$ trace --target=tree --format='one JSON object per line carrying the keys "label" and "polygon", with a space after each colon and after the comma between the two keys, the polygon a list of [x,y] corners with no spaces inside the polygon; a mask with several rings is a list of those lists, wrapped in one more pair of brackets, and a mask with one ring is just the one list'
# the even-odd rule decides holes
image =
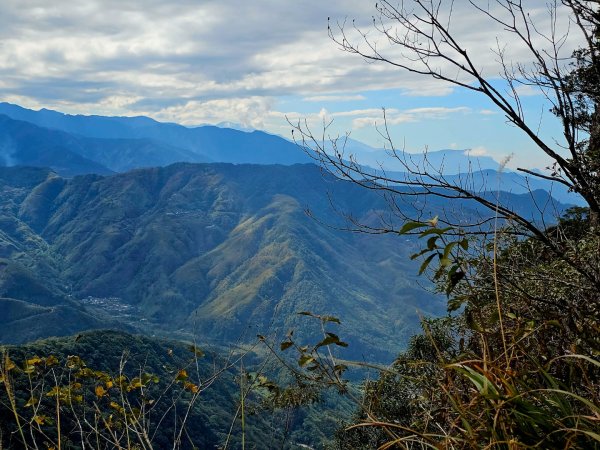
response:
{"label": "tree", "polygon": [[[530,64],[516,63],[507,60],[505,47],[493,49],[499,64],[499,72],[507,87],[504,93],[492,79],[483,75],[476,57],[463,46],[452,28],[453,0],[413,0],[400,2],[380,1],[375,6],[377,15],[373,18],[373,30],[392,47],[400,48],[403,58],[395,59],[379,47],[370,33],[345,22],[328,27],[330,37],[342,50],[359,56],[369,61],[394,66],[401,72],[411,72],[477,93],[485,97],[515,126],[528,136],[540,151],[552,160],[551,173],[541,173],[519,168],[527,176],[541,178],[564,186],[584,198],[589,211],[590,224],[597,227],[600,213],[600,95],[598,88],[600,77],[600,14],[595,3],[581,0],[554,1],[549,4],[550,28],[544,31],[531,18],[522,0],[496,0],[492,2],[468,1],[473,13],[479,13],[482,19],[500,26],[525,47],[531,58]],[[381,130],[391,156],[401,162],[405,172],[401,177],[389,176],[385,170],[368,170],[352,155],[345,151],[347,136],[326,141],[326,131],[320,138],[314,135],[306,123],[292,124],[297,141],[326,168],[336,175],[382,193],[387,197],[392,211],[401,215],[398,203],[412,197],[422,198],[428,194],[455,200],[475,202],[487,209],[489,213],[478,221],[466,224],[450,214],[440,218],[441,222],[459,232],[489,234],[495,230],[488,225],[498,219],[512,228],[512,233],[537,239],[553,254],[585,276],[588,281],[600,289],[600,277],[598,272],[566,256],[566,243],[545,232],[547,211],[551,204],[541,205],[538,217],[533,220],[523,215],[491,193],[493,189],[475,189],[474,174],[466,174],[457,181],[448,178],[426,158],[418,163],[410,155],[395,147],[386,126]],[[547,98],[562,126],[563,144],[544,141],[537,133],[539,118],[529,119],[525,116],[519,92],[521,85],[536,89]],[[397,232],[401,225],[385,223],[378,227],[351,222],[356,230],[373,233]],[[564,50],[569,36],[577,33],[582,46],[569,53]],[[570,31],[560,34],[558,20],[567,20],[576,25]],[[418,220],[418,217],[401,217],[406,220]],[[540,39],[545,47],[537,45]]]}
{"label": "tree", "polygon": [[[382,132],[388,143],[391,157],[397,158],[406,170],[402,177],[389,177],[384,170],[370,171],[345,152],[345,137],[326,142],[326,128],[321,139],[315,136],[304,122],[293,125],[299,141],[329,172],[387,196],[391,211],[405,221],[362,224],[348,217],[350,228],[359,232],[417,234],[428,241],[419,255],[425,258],[422,269],[438,261],[432,274],[449,297],[449,310],[460,311],[454,318],[423,322],[424,331],[377,381],[367,382],[355,419],[338,436],[337,445],[342,448],[563,448],[600,448],[600,234],[598,230],[600,211],[600,10],[596,2],[577,0],[555,1],[549,5],[550,25],[545,31],[533,21],[523,0],[468,1],[471,8],[485,19],[504,28],[530,52],[531,64],[511,63],[502,47],[495,50],[507,90],[506,94],[479,70],[474,56],[462,45],[452,29],[453,1],[415,0],[395,4],[387,1],[376,3],[375,31],[393,46],[400,47],[405,58],[393,59],[377,46],[370,33],[344,23],[329,28],[330,36],[342,49],[376,63],[383,63],[484,95],[553,162],[550,174],[520,169],[525,174],[562,184],[585,199],[586,207],[571,209],[549,226],[541,209],[538,221],[517,213],[501,196],[473,189],[469,173],[456,183],[427,161],[417,163],[407,154],[395,148],[385,126]],[[480,221],[463,224],[450,214],[442,218],[404,217],[398,203],[429,196],[477,203],[489,211]],[[565,145],[545,141],[537,134],[537,123],[525,118],[518,87],[533,87],[545,95],[560,123]],[[582,45],[565,54],[569,34],[559,32],[559,20],[568,20]],[[320,364],[315,371],[328,369]]]}

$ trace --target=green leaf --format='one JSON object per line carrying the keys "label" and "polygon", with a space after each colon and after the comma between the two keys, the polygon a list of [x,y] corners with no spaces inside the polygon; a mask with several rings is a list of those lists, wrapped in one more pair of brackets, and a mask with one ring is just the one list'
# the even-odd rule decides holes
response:
{"label": "green leaf", "polygon": [[50,391],[45,394],[46,396],[51,397],[55,397],[59,395],[60,391],[59,387],[58,386],[54,386]]}
{"label": "green leaf", "polygon": [[348,368],[349,367],[343,364],[339,364],[334,366],[334,372],[336,372],[340,374],[347,370]]}
{"label": "green leaf", "polygon": [[478,372],[472,368],[468,366],[461,364],[456,364],[451,366],[455,368],[474,384],[479,393],[483,396],[487,398],[499,398],[499,393],[495,385],[484,375]]}
{"label": "green leaf", "polygon": [[322,321],[325,322],[331,322],[339,324],[341,324],[340,320],[336,317],[332,316],[324,316],[323,318],[322,316]]}
{"label": "green leaf", "polygon": [[432,254],[428,257],[425,260],[421,265],[419,271],[419,275],[422,275],[425,270],[426,270],[430,263],[436,255],[435,253],[433,254]]}
{"label": "green leaf", "polygon": [[413,260],[425,254],[430,252],[431,250],[427,248],[425,249],[424,249],[419,252],[412,255],[411,255],[410,259]]}
{"label": "green leaf", "polygon": [[196,357],[201,358],[206,354],[200,349],[200,348],[195,345],[191,345],[189,348],[189,349]]}
{"label": "green leaf", "polygon": [[26,365],[29,366],[34,366],[42,363],[43,362],[42,359],[37,356],[33,356],[35,357],[26,360]]}
{"label": "green leaf", "polygon": [[598,434],[592,431],[586,430],[576,430],[592,438],[598,442],[600,442],[600,434]]}
{"label": "green leaf", "polygon": [[449,295],[453,291],[456,286],[466,275],[464,271],[462,271],[458,265],[454,265],[450,270],[448,274],[448,285],[446,289],[446,294]]}
{"label": "green leaf", "polygon": [[455,241],[450,243],[445,247],[443,255],[444,258],[448,258],[450,255],[453,248],[457,245],[458,245],[458,241]]}
{"label": "green leaf", "polygon": [[569,355],[564,355],[554,358],[553,361],[555,361],[561,359],[582,359],[600,368],[600,362],[593,359],[585,355],[579,354],[567,354]]}
{"label": "green leaf", "polygon": [[457,310],[464,304],[465,300],[463,297],[455,297],[451,299],[450,299],[447,304],[448,309],[449,313]]}
{"label": "green leaf", "polygon": [[431,234],[442,235],[451,230],[453,228],[449,227],[445,227],[447,228],[431,228],[422,232],[419,237],[424,237]]}
{"label": "green leaf", "polygon": [[315,359],[311,356],[307,354],[304,354],[299,358],[298,363],[300,367],[303,367],[310,363],[315,361]]}
{"label": "green leaf", "polygon": [[46,423],[47,419],[47,417],[43,415],[35,415],[32,420],[36,422],[39,425],[43,425]]}
{"label": "green leaf", "polygon": [[[132,379],[128,388],[128,390],[131,390],[140,389],[145,386],[141,379],[142,378],[136,377]],[[186,370],[182,371],[185,372],[185,371]],[[179,376],[178,379],[179,381]]]}
{"label": "green leaf", "polygon": [[431,251],[437,248],[436,241],[437,243],[437,239],[439,239],[439,236],[433,236],[429,238],[427,242],[427,250],[430,251]]}
{"label": "green leaf", "polygon": [[418,222],[406,222],[401,228],[398,232],[398,234],[405,234],[413,230],[420,228],[422,228],[427,226],[427,224]]}
{"label": "green leaf", "polygon": [[339,342],[339,338],[338,337],[334,335],[335,336],[328,336],[325,338],[314,347],[316,348],[320,348],[318,347],[326,346]]}
{"label": "green leaf", "polygon": [[344,347],[348,347],[348,344],[340,340],[338,336],[336,334],[330,333],[328,332],[326,337],[318,344],[317,344],[315,348],[318,348],[323,346],[327,346],[333,344]]}
{"label": "green leaf", "polygon": [[4,365],[3,370],[6,372],[10,371],[16,368],[16,364],[6,355],[4,359]]}

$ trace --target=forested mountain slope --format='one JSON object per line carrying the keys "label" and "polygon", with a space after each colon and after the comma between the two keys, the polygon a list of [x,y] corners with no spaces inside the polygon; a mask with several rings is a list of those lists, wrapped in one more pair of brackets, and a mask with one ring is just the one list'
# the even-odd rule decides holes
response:
{"label": "forested mountain slope", "polygon": [[[418,326],[420,315],[443,314],[445,303],[417,283],[418,262],[409,260],[421,243],[408,236],[375,236],[338,231],[335,227],[346,225],[331,208],[329,193],[337,208],[364,222],[376,223],[387,205],[381,196],[322,174],[314,165],[274,166],[214,164],[177,164],[164,168],[143,169],[106,177],[91,175],[65,179],[45,169],[5,168],[0,172],[2,199],[1,256],[11,264],[19,264],[33,282],[20,282],[21,292],[9,291],[10,279],[0,284],[4,296],[42,307],[34,286],[51,289],[58,305],[77,305],[83,314],[102,319],[108,314],[114,324],[123,323],[157,332],[199,335],[203,339],[224,342],[255,339],[256,334],[297,328],[317,332],[295,313],[302,311],[338,316],[343,324],[340,332],[350,343],[351,352],[381,359],[394,355]],[[507,196],[520,212],[534,210],[530,196]],[[443,199],[432,199],[424,213],[433,215],[446,211]],[[2,333],[1,340],[27,340],[30,335]],[[44,321],[36,321],[37,337],[55,333],[54,329],[43,330]],[[460,213],[466,217],[478,214],[478,210],[465,206]],[[19,315],[2,316],[5,327]],[[424,207],[406,202],[405,212]],[[308,207],[321,223],[306,215]],[[67,323],[79,324],[79,319],[72,315]],[[97,326],[82,320],[82,328]]]}

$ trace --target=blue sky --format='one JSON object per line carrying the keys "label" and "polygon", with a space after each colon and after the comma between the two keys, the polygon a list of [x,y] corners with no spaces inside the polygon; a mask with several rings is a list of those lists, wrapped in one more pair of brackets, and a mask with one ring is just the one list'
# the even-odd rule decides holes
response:
{"label": "blue sky", "polygon": [[[297,107],[298,113],[289,116],[295,120],[320,114],[332,119],[331,136],[340,135],[351,129],[352,138],[376,147],[388,145],[376,130],[383,127],[383,107],[388,119],[388,127],[395,146],[403,147],[410,152],[446,149],[470,149],[473,155],[488,155],[501,162],[510,156],[509,167],[543,168],[549,163],[525,134],[508,123],[502,113],[498,112],[486,98],[459,88],[445,95],[416,97],[402,94],[401,90],[390,89],[358,92],[362,99],[350,100],[342,102],[325,100],[308,102],[296,97],[281,100],[281,110]],[[537,124],[541,117],[541,133],[548,140],[561,138],[559,124],[549,111],[550,106],[541,95],[522,98],[526,114]],[[315,119],[313,129],[319,129],[319,121]],[[397,124],[392,123],[396,116],[400,118]]]}
{"label": "blue sky", "polygon": [[[331,135],[350,133],[353,138],[377,147],[383,144],[374,125],[382,123],[382,108],[386,108],[390,129],[395,145],[413,152],[451,148],[465,149],[500,160],[512,154],[510,166],[543,167],[548,163],[522,133],[511,127],[486,99],[427,78],[408,74],[383,64],[368,64],[359,57],[342,52],[327,34],[327,17],[334,23],[354,19],[359,28],[369,30],[375,2],[356,0],[303,1],[257,0],[251,2],[239,0],[143,0],[82,0],[77,2],[36,0],[3,0],[0,6],[0,100],[32,108],[50,108],[69,113],[117,115],[143,115],[187,125],[230,122],[290,137],[290,128],[285,118],[306,120],[319,133],[323,120],[332,120]],[[464,1],[455,2],[452,29],[486,74],[498,79],[497,58],[491,50],[499,43],[506,46],[510,60],[527,64],[529,55],[499,28],[492,27]],[[550,106],[539,93],[524,91],[522,99],[529,119],[540,126],[540,134],[550,141],[560,136],[555,120],[548,111]],[[525,1],[531,16],[542,29],[549,25],[545,2]],[[381,44],[393,58],[401,58],[397,49]]]}

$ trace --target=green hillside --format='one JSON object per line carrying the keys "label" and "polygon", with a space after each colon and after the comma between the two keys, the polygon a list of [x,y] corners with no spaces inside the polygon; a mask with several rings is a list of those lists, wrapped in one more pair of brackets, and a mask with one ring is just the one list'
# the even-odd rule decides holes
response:
{"label": "green hillside", "polygon": [[[53,292],[46,295],[53,303],[77,306],[84,317],[110,317],[113,324],[187,336],[194,333],[214,342],[235,342],[241,337],[253,341],[257,333],[286,332],[289,327],[305,328],[305,321],[298,322],[296,313],[305,310],[339,316],[353,352],[385,359],[396,352],[418,325],[419,315],[443,313],[442,303],[415,284],[416,269],[407,256],[415,249],[412,242],[391,237],[377,240],[365,234],[344,233],[320,224],[305,214],[306,207],[329,225],[341,225],[341,219],[333,213],[324,192],[330,191],[341,208],[367,220],[386,205],[382,199],[346,183],[324,178],[316,166],[263,166],[215,164],[178,164],[165,168],[145,169],[108,177],[88,175],[66,180],[44,169],[4,168],[0,175],[3,191],[0,241],[1,257],[18,264],[34,282],[19,282],[21,292],[9,291],[10,279],[0,283],[1,295],[46,307],[38,298],[41,285]],[[43,331],[45,320],[39,322],[35,336],[1,332],[1,340],[13,342],[62,333],[53,328]],[[92,321],[81,318],[82,329],[96,326]],[[73,315],[64,322],[76,324],[81,319]],[[395,328],[383,327],[383,317]]]}
{"label": "green hillside", "polygon": [[[445,303],[417,282],[418,262],[409,260],[420,244],[413,237],[343,232],[336,228],[348,226],[339,213],[351,214],[358,221],[375,225],[388,218],[379,215],[389,207],[382,196],[324,175],[314,165],[274,166],[182,163],[163,168],[141,169],[111,176],[87,175],[65,180],[47,169],[3,168],[0,172],[1,202],[0,253],[6,268],[0,278],[0,295],[13,300],[2,307],[11,313],[2,316],[1,342],[24,342],[36,338],[70,333],[105,326],[188,338],[192,336],[215,343],[254,342],[257,334],[284,334],[292,328],[311,338],[319,331],[296,313],[303,311],[338,316],[342,322],[340,332],[350,344],[347,355],[386,361],[404,347],[408,337],[418,329],[420,317],[445,313]],[[531,197],[506,194],[506,199],[521,211],[532,210]],[[444,199],[431,199],[424,215],[445,214]],[[422,206],[409,201],[399,205],[409,215]],[[467,219],[479,212],[465,205],[456,212]],[[27,333],[12,332],[24,322],[29,324]],[[335,199],[337,212],[332,209],[330,198]],[[305,213],[308,208],[317,221]]]}

